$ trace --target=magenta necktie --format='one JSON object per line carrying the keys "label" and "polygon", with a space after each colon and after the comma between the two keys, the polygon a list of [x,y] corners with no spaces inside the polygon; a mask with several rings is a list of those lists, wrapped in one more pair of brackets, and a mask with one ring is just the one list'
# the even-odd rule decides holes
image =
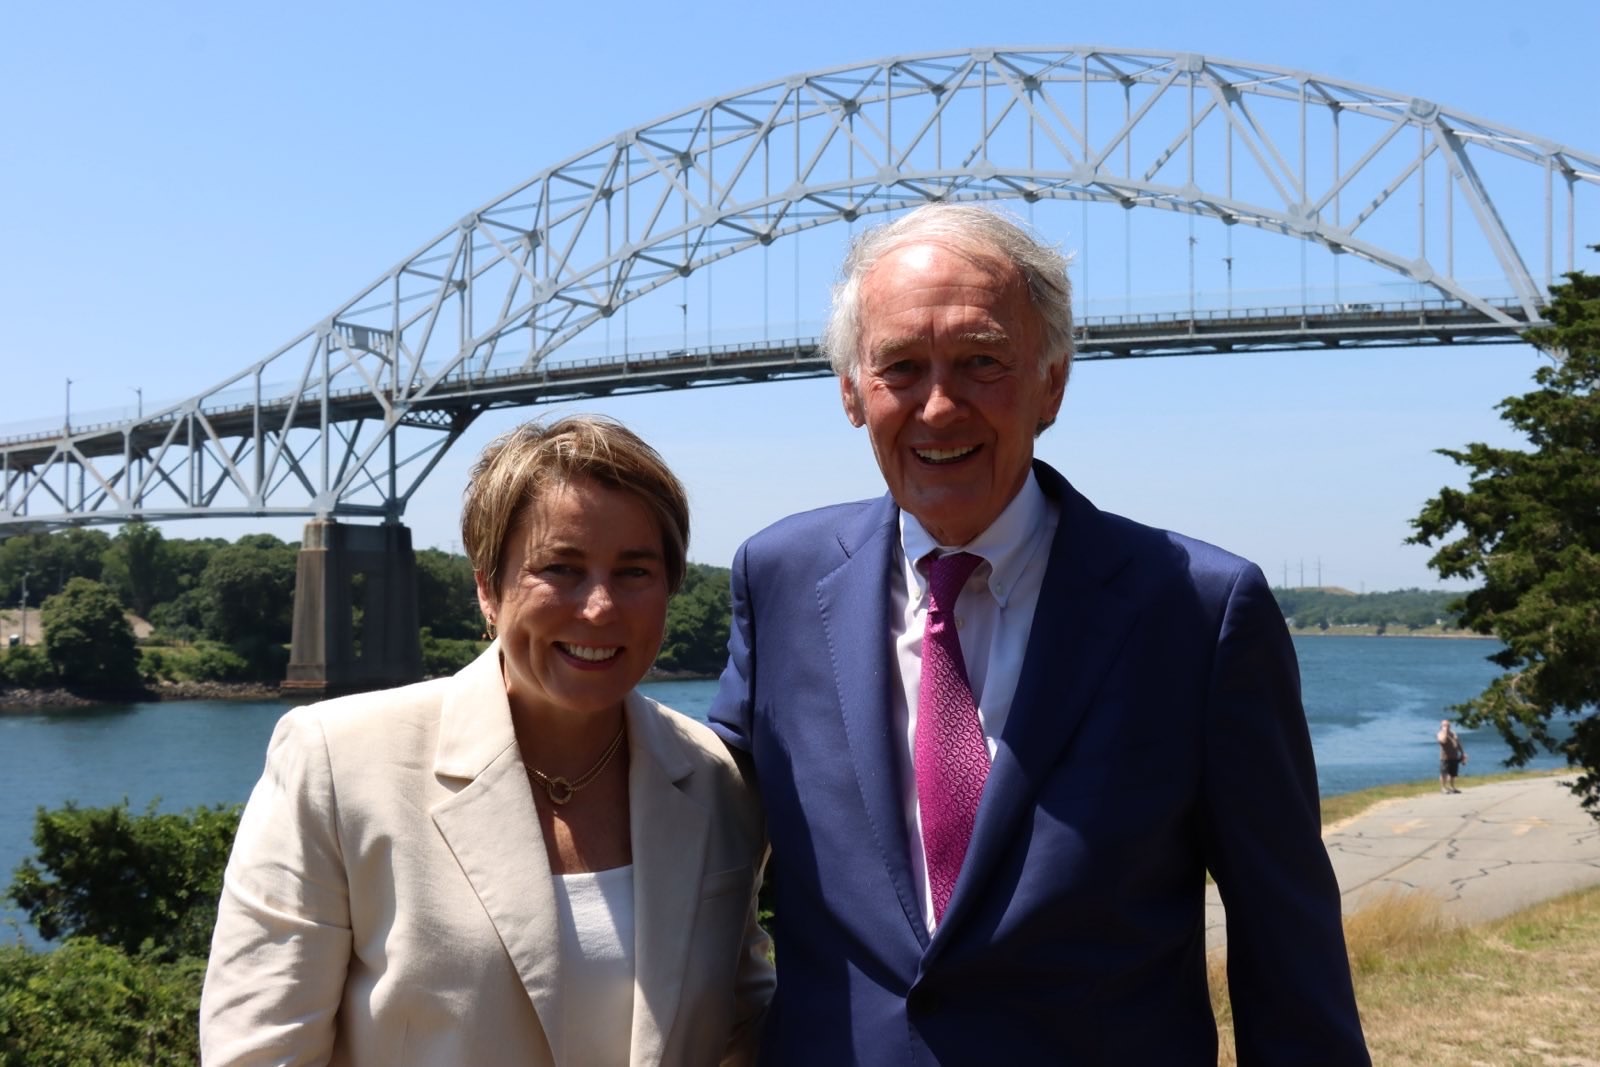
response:
{"label": "magenta necktie", "polygon": [[914,765],[924,848],[936,922],[942,920],[967,850],[990,762],[955,625],[954,608],[961,590],[983,559],[967,552],[932,558],[928,564],[929,600],[922,650],[922,668],[914,749]]}

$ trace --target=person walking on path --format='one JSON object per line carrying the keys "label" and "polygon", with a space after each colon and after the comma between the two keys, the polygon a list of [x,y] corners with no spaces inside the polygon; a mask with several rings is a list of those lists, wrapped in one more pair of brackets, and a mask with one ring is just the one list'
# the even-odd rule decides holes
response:
{"label": "person walking on path", "polygon": [[1456,779],[1462,764],[1466,762],[1467,758],[1459,737],[1454,731],[1450,720],[1442,720],[1436,738],[1440,746],[1440,773],[1441,793],[1452,794],[1461,792],[1456,786]]}

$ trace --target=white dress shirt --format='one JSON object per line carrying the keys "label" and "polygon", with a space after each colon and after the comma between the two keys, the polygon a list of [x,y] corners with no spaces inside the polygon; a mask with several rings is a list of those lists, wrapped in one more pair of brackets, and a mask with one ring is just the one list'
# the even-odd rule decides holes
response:
{"label": "white dress shirt", "polygon": [[1010,711],[1059,518],[1059,510],[1044,495],[1031,471],[1024,486],[989,527],[965,546],[940,546],[913,515],[900,511],[900,564],[890,584],[895,656],[901,680],[892,711],[900,747],[902,799],[911,847],[910,864],[923,904],[924,918],[930,933],[936,926],[922,840],[920,813],[914,767],[915,734],[921,673],[921,654],[928,602],[928,577],[916,564],[930,553],[969,552],[983,559],[963,588],[955,606],[956,623],[964,661],[991,759]]}

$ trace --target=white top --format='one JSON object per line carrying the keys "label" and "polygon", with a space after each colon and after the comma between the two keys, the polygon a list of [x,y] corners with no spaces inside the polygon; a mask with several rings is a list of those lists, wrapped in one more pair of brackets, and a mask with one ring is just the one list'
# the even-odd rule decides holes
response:
{"label": "white top", "polygon": [[921,654],[928,599],[928,579],[915,564],[931,552],[967,551],[983,558],[956,600],[956,623],[964,661],[991,759],[1010,711],[1059,518],[1059,509],[1045,496],[1031,471],[1024,485],[991,526],[965,546],[940,546],[913,515],[900,511],[901,563],[891,583],[891,618],[895,620],[894,647],[901,682],[893,710],[901,767],[902,799],[911,847],[910,865],[922,899],[925,922],[930,933],[936,926],[922,840],[920,812],[914,770],[915,731],[921,672]]}
{"label": "white top", "polygon": [[597,872],[560,875],[553,878],[561,940],[561,981],[557,997],[557,1023],[546,1031],[556,1063],[591,1065],[627,1064],[630,1056],[635,974],[633,869],[630,865]]}

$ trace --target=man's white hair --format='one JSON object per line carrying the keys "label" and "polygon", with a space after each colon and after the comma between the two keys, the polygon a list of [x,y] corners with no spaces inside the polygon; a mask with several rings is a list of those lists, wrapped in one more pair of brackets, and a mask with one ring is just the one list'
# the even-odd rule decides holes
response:
{"label": "man's white hair", "polygon": [[1046,373],[1051,362],[1060,363],[1069,372],[1073,351],[1071,293],[1066,257],[1032,233],[1021,222],[996,211],[972,205],[936,203],[924,205],[891,222],[869,229],[854,240],[842,264],[840,281],[834,287],[831,309],[823,340],[823,350],[836,374],[857,382],[861,342],[860,297],[863,280],[883,257],[909,244],[936,242],[975,256],[1012,265],[1019,272],[1043,325],[1044,350],[1040,355],[1040,373]]}

